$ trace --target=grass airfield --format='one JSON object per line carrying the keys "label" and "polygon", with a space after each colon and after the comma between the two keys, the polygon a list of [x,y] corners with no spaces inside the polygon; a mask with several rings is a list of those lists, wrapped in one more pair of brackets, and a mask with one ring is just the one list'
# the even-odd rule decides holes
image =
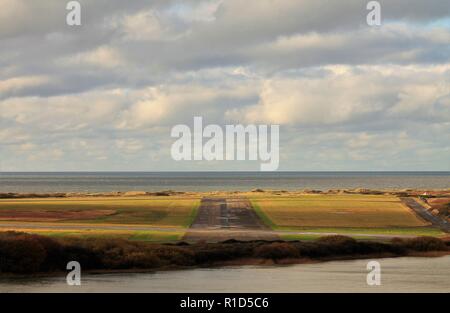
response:
{"label": "grass airfield", "polygon": [[[144,241],[175,241],[181,239],[184,234],[184,229],[189,227],[195,217],[200,201],[200,197],[189,197],[171,196],[169,197],[110,197],[104,198],[100,197],[31,199],[8,199],[0,200],[0,224],[5,225],[2,230],[16,230],[18,225],[24,225],[19,229],[22,231],[55,237],[105,237]],[[160,230],[131,230],[126,227],[140,227],[157,228]],[[123,229],[106,229],[116,227],[123,226]],[[11,223],[11,228],[6,226]],[[39,225],[39,229],[34,228]]]}
{"label": "grass airfield", "polygon": [[427,223],[421,220],[407,207],[397,198],[389,196],[361,195],[305,195],[294,197],[269,197],[253,198],[253,207],[257,206],[270,220],[275,227],[343,227],[365,227],[369,228],[378,227],[417,227],[426,226]]}
{"label": "grass airfield", "polygon": [[[369,235],[375,235],[442,236],[442,232],[419,217],[396,196],[388,195],[337,194],[302,194],[298,193],[278,194],[270,192],[260,193],[190,193],[166,196],[102,197],[79,197],[28,199],[0,199],[0,222],[1,230],[15,230],[55,237],[119,238],[131,240],[157,242],[172,242],[181,240],[197,215],[202,197],[208,196],[227,197],[247,197],[260,219],[274,231],[280,233],[280,238],[288,240],[310,240],[332,233],[367,239]],[[302,234],[292,234],[292,232],[302,232]]]}
{"label": "grass airfield", "polygon": [[[443,234],[439,229],[430,226],[430,224],[419,217],[397,197],[388,195],[361,195],[357,194],[347,195],[325,194],[318,195],[312,194],[290,196],[278,195],[257,195],[250,198],[256,212],[272,229],[280,231],[301,231],[315,233],[335,233],[352,235],[357,239],[359,234],[365,234],[427,236],[439,236]],[[304,239],[304,236],[286,235],[283,239]],[[315,234],[308,236],[313,239],[321,236]]]}
{"label": "grass airfield", "polygon": [[199,198],[171,197],[145,197],[141,198],[86,198],[42,199],[28,199],[0,200],[0,220],[9,220],[29,222],[85,223],[90,224],[111,224],[144,225],[167,227],[189,227],[196,208],[199,204]]}

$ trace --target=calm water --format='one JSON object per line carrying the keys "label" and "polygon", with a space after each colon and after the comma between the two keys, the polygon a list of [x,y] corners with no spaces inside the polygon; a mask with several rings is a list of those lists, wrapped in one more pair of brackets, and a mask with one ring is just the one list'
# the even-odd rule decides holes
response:
{"label": "calm water", "polygon": [[253,172],[140,172],[133,173],[117,172],[103,173],[0,173],[0,192],[98,192],[121,191],[158,191],[162,190],[197,191],[229,190],[246,191],[257,188],[290,190],[299,189],[317,189],[321,190],[351,188],[388,189],[394,188],[399,189],[411,188],[438,189],[450,188],[450,172],[273,172],[269,173]]}
{"label": "calm water", "polygon": [[70,287],[65,284],[65,277],[5,280],[0,280],[0,292],[197,292],[346,292],[450,292],[450,256],[436,258],[398,258],[377,260],[381,263],[381,286],[370,287],[366,283],[366,276],[368,272],[366,268],[367,260],[345,261],[275,267],[259,267],[253,266],[212,269],[201,269],[155,273],[151,274],[122,274],[88,275],[82,276],[82,286],[76,287]]}

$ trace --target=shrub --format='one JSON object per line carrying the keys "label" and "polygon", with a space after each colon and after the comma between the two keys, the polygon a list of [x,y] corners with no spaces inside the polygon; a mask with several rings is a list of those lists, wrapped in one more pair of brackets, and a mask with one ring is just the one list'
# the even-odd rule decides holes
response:
{"label": "shrub", "polygon": [[231,240],[220,243],[203,243],[187,245],[166,245],[129,241],[117,239],[53,239],[41,236],[15,232],[0,233],[0,273],[17,273],[21,274],[65,270],[66,264],[70,261],[79,261],[83,269],[151,269],[161,267],[202,265],[231,260],[253,257],[277,260],[288,258],[306,257],[320,259],[324,259],[336,257],[387,253],[399,256],[404,255],[411,251],[449,251],[450,243],[433,237],[423,237],[411,239],[394,239],[389,243],[357,241],[351,238],[343,236],[328,236],[313,242],[253,241],[248,242]]}
{"label": "shrub", "polygon": [[320,247],[317,248],[322,249],[322,253],[329,256],[332,255],[344,255],[358,253],[360,246],[356,240],[352,238],[344,236],[337,235],[333,236],[328,236],[320,238],[315,243]]}
{"label": "shrub", "polygon": [[300,256],[299,251],[292,245],[288,243],[279,243],[276,242],[268,244],[263,244],[254,249],[254,256],[267,259],[274,259],[274,260],[286,258],[295,258]]}
{"label": "shrub", "polygon": [[120,263],[120,268],[155,268],[161,265],[161,261],[155,254],[144,251],[134,251],[126,255],[124,255]]}
{"label": "shrub", "polygon": [[231,260],[235,259],[244,258],[252,256],[253,252],[253,247],[257,244],[254,242],[245,242],[237,241],[234,243],[228,241],[226,242],[210,244],[200,243],[190,246],[191,250],[194,254],[195,262],[197,264],[210,264],[216,262]]}
{"label": "shrub", "polygon": [[404,244],[407,248],[416,251],[444,251],[448,250],[447,246],[443,240],[437,238],[431,237],[419,237],[417,238],[407,239]]}
{"label": "shrub", "polygon": [[344,245],[355,244],[357,241],[354,239],[350,237],[339,235],[334,235],[330,236],[327,236],[319,238],[316,242],[320,243],[336,245]]}
{"label": "shrub", "polygon": [[189,250],[185,248],[174,246],[160,246],[156,249],[154,249],[154,253],[157,258],[163,262],[168,265],[173,265],[186,266],[195,265],[195,259],[194,252]]}
{"label": "shrub", "polygon": [[46,251],[39,242],[30,238],[19,238],[21,237],[8,240],[0,239],[0,272],[21,273],[31,273],[39,271],[46,257]]}

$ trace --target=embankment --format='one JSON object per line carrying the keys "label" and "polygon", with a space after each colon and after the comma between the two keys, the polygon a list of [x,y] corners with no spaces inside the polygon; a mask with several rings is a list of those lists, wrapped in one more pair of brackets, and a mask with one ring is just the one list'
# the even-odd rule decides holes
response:
{"label": "embankment", "polygon": [[425,255],[432,256],[437,255],[450,254],[450,241],[429,237],[422,237],[411,239],[394,239],[388,243],[378,242],[359,241],[343,236],[336,236],[324,237],[313,242],[257,241],[243,242],[232,240],[219,243],[203,243],[189,244],[183,243],[166,245],[110,239],[53,239],[43,236],[14,232],[0,233],[0,275],[49,273],[64,271],[69,261],[78,261],[81,265],[83,270],[100,271],[128,271],[157,270],[215,266],[223,264],[282,264],[300,262],[316,262],[332,260],[350,259],[374,257],[394,257],[418,255]]}

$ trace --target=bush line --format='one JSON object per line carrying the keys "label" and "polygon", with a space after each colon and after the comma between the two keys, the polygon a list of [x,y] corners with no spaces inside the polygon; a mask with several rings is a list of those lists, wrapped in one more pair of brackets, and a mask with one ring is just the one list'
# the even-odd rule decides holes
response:
{"label": "bush line", "polygon": [[70,261],[79,261],[83,270],[149,270],[154,269],[209,266],[222,262],[237,261],[243,259],[270,259],[276,262],[285,259],[295,259],[302,258],[320,260],[350,258],[376,255],[389,256],[405,256],[415,252],[450,251],[450,241],[446,241],[432,237],[421,237],[410,239],[394,239],[389,242],[358,241],[352,238],[341,236],[333,236],[323,237],[313,242],[257,241],[244,242],[233,240],[229,240],[219,243],[202,243],[188,244],[183,242],[176,244],[160,244],[130,241],[119,239],[84,239],[64,238],[56,239],[43,236],[18,232],[2,232],[0,236],[0,274],[4,273],[23,274],[65,271],[66,264]]}

